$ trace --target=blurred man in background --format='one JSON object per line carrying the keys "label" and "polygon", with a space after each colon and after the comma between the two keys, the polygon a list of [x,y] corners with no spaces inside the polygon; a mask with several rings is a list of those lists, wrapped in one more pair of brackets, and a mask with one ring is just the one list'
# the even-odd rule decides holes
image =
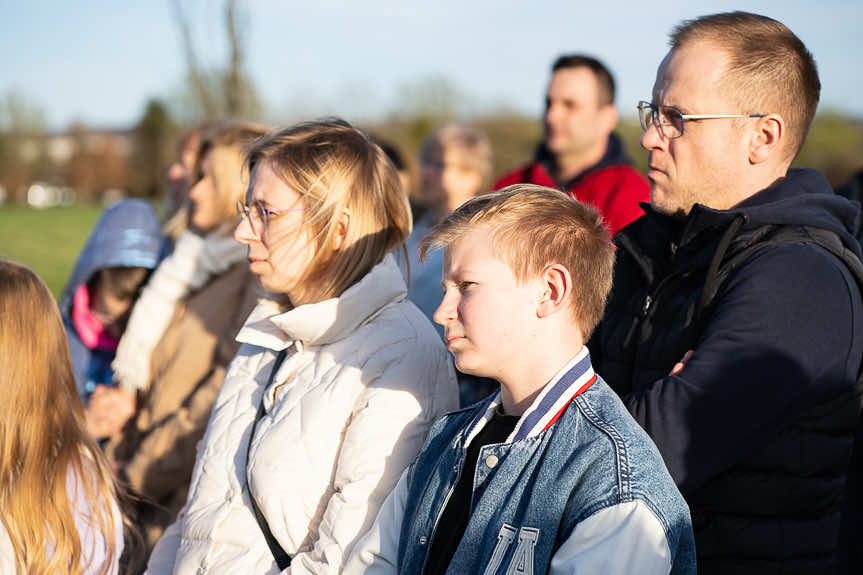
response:
{"label": "blurred man in background", "polygon": [[614,104],[615,92],[614,79],[609,71],[601,62],[589,56],[575,54],[559,56],[552,67],[552,74],[547,91],[544,121],[545,141],[538,147],[534,161],[504,176],[495,184],[494,190],[518,183],[532,183],[559,189],[578,200],[592,204],[599,209],[612,235],[644,213],[637,203],[649,200],[649,186],[644,177],[633,168],[620,140],[613,132],[618,122],[618,112]]}

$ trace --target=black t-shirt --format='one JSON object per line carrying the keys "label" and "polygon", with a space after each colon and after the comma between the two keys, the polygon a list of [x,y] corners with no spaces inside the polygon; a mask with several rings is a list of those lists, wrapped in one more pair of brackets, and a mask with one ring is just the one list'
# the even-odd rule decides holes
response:
{"label": "black t-shirt", "polygon": [[472,441],[468,448],[461,474],[438,521],[424,575],[444,575],[462,538],[470,517],[470,507],[476,466],[481,447],[492,444],[503,443],[512,432],[519,420],[519,416],[506,416],[496,412],[492,418]]}

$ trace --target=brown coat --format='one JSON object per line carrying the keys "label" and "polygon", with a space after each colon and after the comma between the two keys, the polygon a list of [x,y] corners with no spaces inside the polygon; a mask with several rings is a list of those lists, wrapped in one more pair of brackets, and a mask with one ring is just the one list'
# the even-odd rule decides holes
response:
{"label": "brown coat", "polygon": [[145,529],[149,545],[153,545],[162,531],[174,518],[184,503],[196,456],[197,445],[204,434],[212,406],[220,390],[227,367],[240,345],[234,338],[257,301],[257,285],[245,261],[235,265],[190,296],[179,306],[168,328],[153,352],[149,390],[139,397],[137,413],[120,434],[111,438],[106,446],[108,457],[119,465],[132,490],[144,499],[137,522]]}

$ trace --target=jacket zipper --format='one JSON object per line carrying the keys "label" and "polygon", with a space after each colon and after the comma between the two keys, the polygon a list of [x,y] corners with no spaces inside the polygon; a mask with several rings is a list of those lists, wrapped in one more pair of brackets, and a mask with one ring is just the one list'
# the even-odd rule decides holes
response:
{"label": "jacket zipper", "polygon": [[[427,542],[427,546],[420,574],[424,573],[431,548],[434,541],[438,524],[452,494],[463,472],[463,466],[460,462],[459,467],[459,471],[451,485],[446,497],[443,502],[436,517],[431,534]],[[426,491],[428,487],[428,484],[426,484]]]}
{"label": "jacket zipper", "polygon": [[643,317],[647,317],[650,307],[653,301],[652,295],[648,293],[645,297],[642,307],[641,313]]}
{"label": "jacket zipper", "polygon": [[642,305],[641,312],[642,317],[646,318],[648,315],[653,303],[655,302],[660,292],[672,281],[689,275],[692,272],[688,270],[674,273],[666,277],[649,293],[645,297]]}

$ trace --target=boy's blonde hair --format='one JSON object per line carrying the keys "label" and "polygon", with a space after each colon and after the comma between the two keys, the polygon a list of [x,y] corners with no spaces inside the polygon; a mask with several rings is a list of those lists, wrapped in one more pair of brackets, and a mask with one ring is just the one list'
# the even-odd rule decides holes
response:
{"label": "boy's blonde hair", "polygon": [[[250,172],[264,162],[291,188],[298,193],[305,208],[304,228],[310,231],[316,249],[312,260],[297,284],[297,293],[291,294],[300,301],[309,303],[339,296],[364,276],[389,253],[403,244],[413,228],[410,207],[394,166],[380,147],[361,131],[339,118],[300,124],[266,136],[252,145],[247,158]],[[346,210],[350,212],[350,220],[341,249],[334,249],[334,237],[338,232],[340,215]]]}
{"label": "boy's blonde hair", "polygon": [[498,257],[508,264],[519,283],[538,277],[548,265],[559,264],[567,268],[572,278],[573,288],[570,303],[575,320],[586,341],[602,317],[612,284],[614,249],[600,213],[593,207],[577,201],[554,189],[531,184],[518,184],[469,200],[438,224],[421,243],[421,258],[432,248],[447,248],[471,231],[481,228],[486,230]]}

